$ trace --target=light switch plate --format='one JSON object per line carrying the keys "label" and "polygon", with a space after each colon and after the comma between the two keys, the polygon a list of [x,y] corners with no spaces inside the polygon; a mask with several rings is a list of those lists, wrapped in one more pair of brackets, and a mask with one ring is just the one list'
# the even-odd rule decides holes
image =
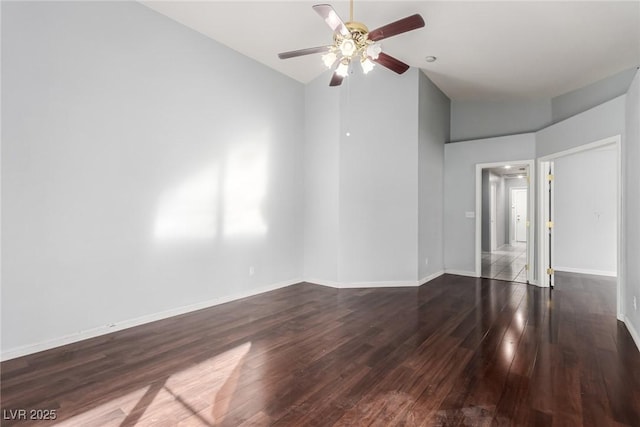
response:
{"label": "light switch plate", "polygon": [[475,212],[471,211],[472,212],[465,212],[465,217],[468,218],[475,218]]}

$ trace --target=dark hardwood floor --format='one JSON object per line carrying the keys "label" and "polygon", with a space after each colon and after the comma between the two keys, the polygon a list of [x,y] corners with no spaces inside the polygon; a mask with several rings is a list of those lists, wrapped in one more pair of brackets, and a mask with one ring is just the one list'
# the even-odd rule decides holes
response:
{"label": "dark hardwood floor", "polygon": [[[419,288],[351,289],[338,290],[310,284],[302,284],[1,363],[3,425],[142,426],[221,425],[342,426],[359,425],[455,426],[462,425],[535,425],[640,426],[640,355],[624,325],[615,319],[615,283],[608,279],[559,273],[554,291],[508,282],[445,275]],[[56,410],[56,421],[8,420],[19,409],[27,409],[27,416],[44,415],[29,410]]]}

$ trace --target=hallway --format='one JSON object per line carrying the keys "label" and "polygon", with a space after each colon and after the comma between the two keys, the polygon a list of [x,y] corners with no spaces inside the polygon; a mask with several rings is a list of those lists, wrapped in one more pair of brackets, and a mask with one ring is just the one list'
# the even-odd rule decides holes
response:
{"label": "hallway", "polygon": [[517,282],[526,283],[526,243],[522,242],[517,242],[512,245],[508,244],[502,246],[493,252],[482,252],[481,264],[482,270],[482,277]]}

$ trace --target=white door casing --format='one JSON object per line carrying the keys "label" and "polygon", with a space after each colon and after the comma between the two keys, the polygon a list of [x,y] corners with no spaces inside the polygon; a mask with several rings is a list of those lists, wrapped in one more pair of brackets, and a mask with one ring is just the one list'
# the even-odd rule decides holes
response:
{"label": "white door casing", "polygon": [[495,183],[491,183],[490,190],[490,247],[491,252],[497,250],[497,186]]}

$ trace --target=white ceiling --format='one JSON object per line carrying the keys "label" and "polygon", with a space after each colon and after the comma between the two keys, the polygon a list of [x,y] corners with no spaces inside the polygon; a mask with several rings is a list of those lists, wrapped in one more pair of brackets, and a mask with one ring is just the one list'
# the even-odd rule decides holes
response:
{"label": "white ceiling", "polygon": [[[640,1],[604,2],[582,1],[502,1],[496,2],[474,1],[469,2],[449,1],[356,1],[354,19],[366,24],[370,30],[414,13],[420,13],[426,21],[426,27],[382,41],[383,51],[415,67],[419,67],[453,100],[493,100],[547,98],[559,95],[594,82],[615,73],[640,64]],[[324,72],[328,82],[329,76],[318,55],[281,60],[276,57],[279,52],[332,44],[331,31],[310,6],[324,1],[330,3],[344,20],[348,20],[349,2],[324,0],[275,2],[269,1],[142,1],[145,5],[303,83],[309,82]],[[437,56],[437,62],[428,63],[423,59],[429,55]]]}

